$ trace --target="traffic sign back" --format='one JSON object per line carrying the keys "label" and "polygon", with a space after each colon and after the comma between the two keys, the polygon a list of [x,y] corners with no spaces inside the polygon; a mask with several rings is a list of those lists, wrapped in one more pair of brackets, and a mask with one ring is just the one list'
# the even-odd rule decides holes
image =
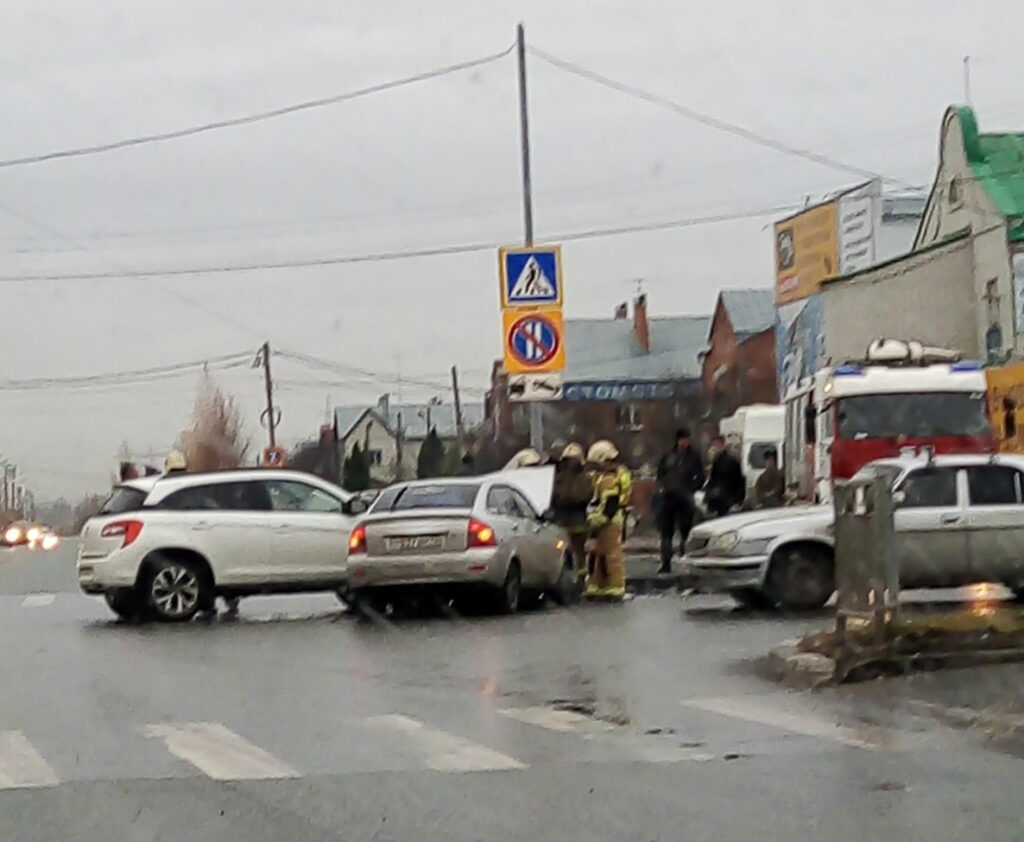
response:
{"label": "traffic sign back", "polygon": [[499,250],[499,261],[502,303],[504,308],[551,306],[560,307],[563,299],[560,245],[556,246],[506,247]]}

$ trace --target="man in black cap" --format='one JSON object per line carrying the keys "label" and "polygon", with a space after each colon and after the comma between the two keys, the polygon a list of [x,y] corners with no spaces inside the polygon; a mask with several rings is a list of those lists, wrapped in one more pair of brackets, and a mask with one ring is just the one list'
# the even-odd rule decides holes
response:
{"label": "man in black cap", "polygon": [[661,565],[658,573],[670,574],[675,534],[677,529],[681,535],[681,552],[684,546],[693,524],[695,508],[693,494],[704,485],[704,472],[701,458],[693,447],[689,429],[684,427],[677,430],[674,448],[660,460],[657,473],[657,488],[659,495],[659,504],[657,510],[657,523],[661,538]]}

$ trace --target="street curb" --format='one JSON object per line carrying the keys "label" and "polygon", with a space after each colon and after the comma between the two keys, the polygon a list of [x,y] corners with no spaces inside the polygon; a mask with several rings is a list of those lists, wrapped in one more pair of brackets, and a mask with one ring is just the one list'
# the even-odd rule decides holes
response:
{"label": "street curb", "polygon": [[796,638],[784,642],[770,650],[767,659],[767,666],[771,677],[788,687],[796,689],[815,689],[835,683],[836,667],[834,660],[822,654],[800,651]]}

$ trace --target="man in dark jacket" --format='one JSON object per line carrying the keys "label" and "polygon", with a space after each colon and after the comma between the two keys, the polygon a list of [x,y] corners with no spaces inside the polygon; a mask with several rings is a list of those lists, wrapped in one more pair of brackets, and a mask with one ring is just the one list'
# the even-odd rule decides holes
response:
{"label": "man in dark jacket", "polygon": [[721,436],[716,436],[711,439],[709,450],[710,468],[706,489],[706,500],[707,508],[718,516],[724,516],[735,506],[742,504],[746,496],[746,483],[740,463],[726,448],[725,439]]}
{"label": "man in dark jacket", "polygon": [[694,493],[704,485],[704,471],[700,456],[692,446],[690,430],[682,428],[677,431],[675,447],[660,460],[657,473],[657,488],[660,499],[657,514],[657,523],[661,537],[661,566],[658,573],[671,573],[671,564],[675,534],[677,529],[681,535],[681,552],[693,525],[695,507],[693,497]]}

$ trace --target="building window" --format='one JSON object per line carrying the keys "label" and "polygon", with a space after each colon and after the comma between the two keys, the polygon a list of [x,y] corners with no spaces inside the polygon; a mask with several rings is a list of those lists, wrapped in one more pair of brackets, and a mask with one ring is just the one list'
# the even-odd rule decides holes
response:
{"label": "building window", "polygon": [[627,403],[621,403],[616,407],[617,424],[620,429],[635,430],[641,430],[643,426],[640,408],[637,404]]}
{"label": "building window", "polygon": [[381,449],[371,449],[366,452],[370,466],[380,466],[383,462],[383,455]]}
{"label": "building window", "polygon": [[950,207],[957,207],[961,205],[963,200],[961,181],[959,175],[954,175],[950,180],[948,190],[948,199]]}

